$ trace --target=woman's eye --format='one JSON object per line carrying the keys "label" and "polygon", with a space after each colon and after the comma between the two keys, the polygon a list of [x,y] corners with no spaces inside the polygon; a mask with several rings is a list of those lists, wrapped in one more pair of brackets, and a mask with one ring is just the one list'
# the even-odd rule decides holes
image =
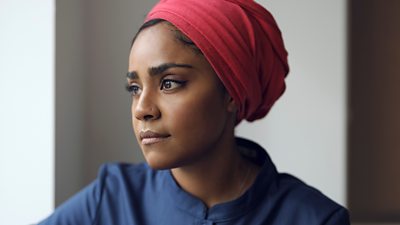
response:
{"label": "woman's eye", "polygon": [[160,90],[164,90],[166,91],[173,90],[173,89],[181,87],[185,83],[184,81],[170,80],[163,80],[161,85]]}
{"label": "woman's eye", "polygon": [[136,84],[127,84],[126,86],[126,90],[133,96],[135,96],[139,94],[140,94],[141,90],[139,86]]}

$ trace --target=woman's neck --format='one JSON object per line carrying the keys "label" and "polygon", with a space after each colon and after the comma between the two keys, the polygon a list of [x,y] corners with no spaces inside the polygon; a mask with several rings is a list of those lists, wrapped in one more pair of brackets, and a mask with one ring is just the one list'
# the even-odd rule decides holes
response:
{"label": "woman's neck", "polygon": [[203,201],[209,208],[217,204],[233,200],[241,196],[246,189],[253,183],[259,169],[256,165],[245,159],[241,156],[236,146],[235,140],[232,135],[231,140],[221,144],[211,151],[209,155],[203,159],[196,162],[190,165],[177,168],[171,170],[175,179],[181,188]]}

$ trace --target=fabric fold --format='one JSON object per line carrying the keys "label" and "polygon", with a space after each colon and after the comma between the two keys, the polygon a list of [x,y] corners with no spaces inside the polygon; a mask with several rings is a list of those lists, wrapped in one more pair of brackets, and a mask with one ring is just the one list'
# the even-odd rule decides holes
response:
{"label": "fabric fold", "polygon": [[275,102],[283,93],[285,89],[285,78],[289,71],[286,51],[280,30],[273,17],[266,9],[254,1],[245,0],[161,0],[148,14],[146,21],[154,19],[163,19],[171,23],[191,39],[202,52],[212,66],[214,70],[237,105],[238,109],[237,118],[237,123],[244,119],[252,121],[262,118],[268,113]]}

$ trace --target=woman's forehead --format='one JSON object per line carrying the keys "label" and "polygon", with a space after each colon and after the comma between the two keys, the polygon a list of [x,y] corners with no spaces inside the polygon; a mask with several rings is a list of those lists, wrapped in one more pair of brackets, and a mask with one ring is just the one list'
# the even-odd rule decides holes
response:
{"label": "woman's forehead", "polygon": [[145,44],[148,43],[156,47],[155,45],[162,42],[172,42],[174,39],[174,34],[171,28],[173,28],[171,26],[165,23],[159,23],[144,29],[138,34],[135,41],[132,46],[132,49],[139,48]]}
{"label": "woman's forehead", "polygon": [[186,46],[178,40],[176,38],[176,28],[175,28],[167,23],[160,23],[142,30],[138,35],[131,49],[129,60],[129,71],[135,70],[140,65],[147,65],[150,67],[166,63],[181,63],[190,62],[197,59],[200,55],[195,53],[192,49]]}

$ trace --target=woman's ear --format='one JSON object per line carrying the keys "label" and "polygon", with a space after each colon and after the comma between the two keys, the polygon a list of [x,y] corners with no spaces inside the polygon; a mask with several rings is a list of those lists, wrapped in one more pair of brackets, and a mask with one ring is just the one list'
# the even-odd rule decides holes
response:
{"label": "woman's ear", "polygon": [[235,113],[236,115],[237,110],[237,106],[234,100],[228,92],[227,90],[222,83],[223,82],[219,82],[220,88],[220,89],[222,92],[224,99],[227,112],[231,113]]}
{"label": "woman's ear", "polygon": [[237,109],[236,103],[235,102],[231,96],[226,92],[226,96],[225,96],[227,103],[227,111],[231,113],[236,113]]}

